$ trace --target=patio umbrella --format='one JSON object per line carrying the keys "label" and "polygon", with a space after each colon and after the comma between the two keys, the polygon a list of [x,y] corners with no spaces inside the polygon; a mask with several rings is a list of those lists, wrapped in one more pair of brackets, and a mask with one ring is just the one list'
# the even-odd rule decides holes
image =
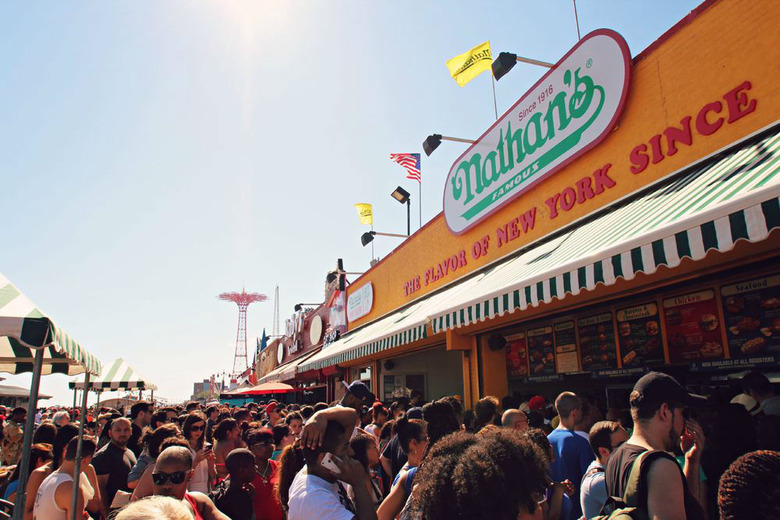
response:
{"label": "patio umbrella", "polygon": [[[20,462],[19,483],[13,520],[22,520],[27,485],[35,410],[37,405],[41,375],[55,373],[74,375],[86,372],[85,379],[89,382],[89,376],[99,374],[101,366],[98,360],[67,334],[0,272],[0,371],[14,374],[32,372],[28,411],[24,431],[22,457]],[[77,451],[73,504],[77,498],[84,420],[82,420],[79,429],[79,443]],[[82,416],[86,411],[86,392],[82,404]]]}
{"label": "patio umbrella", "polygon": [[280,394],[289,393],[297,390],[292,386],[284,383],[276,382],[267,382],[239,392],[234,392],[235,394],[246,395]]}

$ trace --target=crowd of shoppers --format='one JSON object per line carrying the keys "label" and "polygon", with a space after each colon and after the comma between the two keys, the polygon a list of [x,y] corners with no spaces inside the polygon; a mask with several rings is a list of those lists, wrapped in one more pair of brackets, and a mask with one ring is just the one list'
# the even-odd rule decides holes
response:
{"label": "crowd of shoppers", "polygon": [[[689,392],[671,376],[652,371],[637,380],[623,411],[618,403],[604,412],[592,398],[562,391],[553,401],[537,394],[526,399],[486,397],[476,402],[473,410],[464,410],[460,399],[449,395],[426,403],[421,393],[381,404],[362,381],[352,382],[339,402],[328,404],[249,403],[242,408],[194,403],[157,409],[149,402],[137,402],[126,411],[103,408],[86,418],[77,501],[72,503],[79,417],[72,422],[67,411],[38,412],[24,503],[24,520],[57,520],[70,518],[74,508],[78,519],[231,519],[235,520],[374,519],[506,519],[577,520],[617,514],[628,506],[648,518],[698,520],[780,518],[777,494],[780,484],[780,413],[772,385],[765,376],[752,372],[743,379],[743,393],[725,401],[722,396],[703,397]],[[0,494],[14,503],[19,492],[19,464],[26,409],[1,409],[3,439],[0,448]]]}

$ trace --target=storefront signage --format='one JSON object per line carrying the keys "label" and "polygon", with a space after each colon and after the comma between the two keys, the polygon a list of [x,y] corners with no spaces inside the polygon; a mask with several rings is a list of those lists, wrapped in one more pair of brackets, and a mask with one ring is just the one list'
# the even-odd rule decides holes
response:
{"label": "storefront signage", "polygon": [[766,367],[777,367],[780,362],[780,354],[762,356],[748,358],[695,362],[690,364],[690,370],[694,372],[712,370],[747,369]]}
{"label": "storefront signage", "polygon": [[780,275],[756,279],[722,287],[721,291],[730,356],[736,358],[780,353]]}
{"label": "storefront signage", "polygon": [[447,225],[454,234],[461,234],[500,207],[506,204],[599,143],[613,127],[623,107],[628,91],[630,75],[630,54],[624,39],[614,31],[601,29],[588,34],[569,52],[453,164],[446,182],[444,196],[444,212]]}
{"label": "storefront signage", "polygon": [[529,382],[539,383],[546,382],[559,381],[563,380],[563,376],[559,374],[551,374],[553,375],[537,376],[532,376],[527,378],[528,383]]}
{"label": "storefront signage", "polygon": [[640,366],[624,369],[602,370],[597,370],[592,372],[592,378],[600,379],[609,378],[618,378],[635,376],[650,371],[650,368],[645,366]]}
{"label": "storefront signage", "polygon": [[347,303],[347,316],[349,321],[354,321],[370,313],[373,306],[373,285],[369,282],[353,292],[349,295]]}
{"label": "storefront signage", "polygon": [[706,290],[663,300],[664,316],[668,337],[670,363],[680,363],[693,361],[705,358],[715,359],[723,357],[724,352],[721,334],[721,323],[714,291]]}
{"label": "storefront signage", "polygon": [[282,364],[284,357],[284,345],[280,342],[277,346],[277,360],[278,364]]}

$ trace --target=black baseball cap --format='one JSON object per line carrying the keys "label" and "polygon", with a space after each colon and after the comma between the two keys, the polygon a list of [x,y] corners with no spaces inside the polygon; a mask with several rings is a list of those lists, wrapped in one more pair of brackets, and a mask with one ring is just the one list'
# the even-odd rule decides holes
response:
{"label": "black baseball cap", "polygon": [[375,395],[372,393],[364,382],[357,380],[347,385],[346,382],[342,382],[346,387],[346,391],[357,397],[365,400],[372,405],[376,399]]}
{"label": "black baseball cap", "polygon": [[701,407],[707,403],[707,399],[703,396],[687,392],[672,376],[659,372],[650,372],[638,380],[633,389],[641,395],[634,402],[669,403],[680,404],[690,407]]}

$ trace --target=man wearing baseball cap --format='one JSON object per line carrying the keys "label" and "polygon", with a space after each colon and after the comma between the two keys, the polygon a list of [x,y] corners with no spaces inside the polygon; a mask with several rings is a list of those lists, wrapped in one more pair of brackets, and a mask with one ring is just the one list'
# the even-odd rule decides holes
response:
{"label": "man wearing baseball cap", "polygon": [[[623,497],[625,492],[633,463],[642,452],[653,451],[642,462],[643,481],[639,488],[646,489],[646,503],[640,503],[639,507],[645,510],[650,518],[660,518],[672,520],[696,520],[704,518],[703,512],[697,500],[699,493],[699,467],[704,444],[704,437],[701,426],[694,420],[689,419],[689,409],[705,406],[705,397],[689,393],[671,376],[658,372],[650,372],[638,380],[630,396],[631,415],[634,422],[634,430],[629,440],[616,450],[609,459],[605,473],[608,496]],[[673,456],[666,452],[673,452],[678,447],[682,447],[685,454],[685,466],[682,471]]]}
{"label": "man wearing baseball cap", "polygon": [[370,408],[376,400],[375,396],[364,382],[357,380],[348,385],[344,381],[343,383],[346,389],[346,393],[340,402],[340,405],[345,407],[352,408],[358,412],[359,416],[364,406]]}

